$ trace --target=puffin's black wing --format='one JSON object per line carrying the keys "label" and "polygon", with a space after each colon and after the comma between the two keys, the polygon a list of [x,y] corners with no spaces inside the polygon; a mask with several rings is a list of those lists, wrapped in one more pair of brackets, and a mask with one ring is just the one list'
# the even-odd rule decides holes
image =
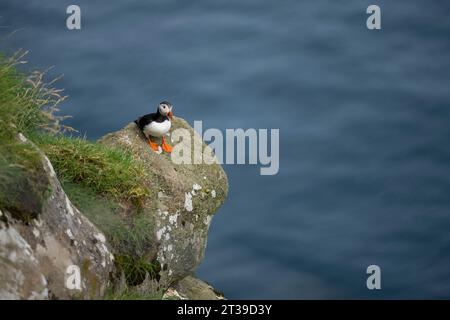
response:
{"label": "puffin's black wing", "polygon": [[141,117],[140,117],[134,121],[141,131],[144,130],[144,127],[157,119],[157,115],[156,113],[152,113],[150,114],[145,115]]}

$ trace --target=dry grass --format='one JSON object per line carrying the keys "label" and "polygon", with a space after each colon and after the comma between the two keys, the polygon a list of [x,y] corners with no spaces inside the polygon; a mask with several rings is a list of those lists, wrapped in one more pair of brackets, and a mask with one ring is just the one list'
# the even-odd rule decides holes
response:
{"label": "dry grass", "polygon": [[6,80],[3,84],[2,91],[2,96],[6,98],[2,107],[9,110],[3,110],[3,113],[7,112],[13,118],[12,120],[18,131],[26,134],[41,129],[52,132],[57,132],[74,131],[74,129],[60,123],[69,116],[58,115],[59,109],[59,105],[68,97],[63,94],[63,90],[54,88],[54,85],[61,77],[56,78],[47,82],[44,80],[48,73],[49,69],[45,71],[34,71],[27,76],[17,71],[17,67],[27,63],[24,59],[28,52],[21,49],[10,57],[0,56],[0,77]]}
{"label": "dry grass", "polygon": [[16,71],[16,66],[23,63],[24,53],[19,52],[9,58],[0,55],[0,207],[17,214],[19,218],[26,221],[39,214],[42,205],[47,193],[49,184],[42,170],[41,158],[36,149],[29,144],[19,142],[17,138],[19,132],[24,132],[45,123],[44,116],[40,111],[43,102],[50,99],[40,96],[45,90],[37,91],[33,94],[23,94],[32,88],[26,77]]}

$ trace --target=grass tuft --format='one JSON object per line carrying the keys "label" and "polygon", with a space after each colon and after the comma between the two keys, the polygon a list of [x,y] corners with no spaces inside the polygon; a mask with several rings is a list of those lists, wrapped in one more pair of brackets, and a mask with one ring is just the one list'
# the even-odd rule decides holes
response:
{"label": "grass tuft", "polygon": [[145,180],[147,176],[143,166],[134,161],[130,153],[124,150],[108,147],[90,142],[83,138],[77,138],[41,133],[32,135],[32,139],[45,153],[48,156],[61,180],[72,182],[90,189],[97,194],[107,196],[119,201],[128,201],[140,208],[150,193],[148,189],[145,185]]}
{"label": "grass tuft", "polygon": [[24,55],[17,54],[10,58],[0,55],[0,207],[8,210],[18,218],[26,222],[38,215],[48,192],[49,182],[42,169],[41,157],[36,149],[30,144],[18,142],[18,132],[25,132],[44,125],[45,121],[45,116],[40,110],[49,98],[45,96],[46,89],[43,89],[41,84],[35,84],[34,89],[32,83],[28,81],[28,78],[16,71],[15,66],[20,63],[20,59]]}
{"label": "grass tuft", "polygon": [[120,266],[120,271],[122,271],[125,277],[127,284],[131,286],[136,286],[140,284],[144,281],[147,276],[151,279],[158,279],[158,275],[161,269],[159,263],[155,262],[149,263],[146,258],[142,256],[120,255],[116,255],[115,257],[117,265]]}

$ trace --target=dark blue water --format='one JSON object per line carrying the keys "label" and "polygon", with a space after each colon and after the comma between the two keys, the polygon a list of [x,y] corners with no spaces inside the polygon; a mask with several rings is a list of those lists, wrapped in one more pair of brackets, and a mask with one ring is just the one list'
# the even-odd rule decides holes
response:
{"label": "dark blue water", "polygon": [[[450,3],[446,1],[308,1],[215,1],[177,2],[168,0],[120,2],[76,0],[82,10],[82,31],[68,31],[65,27],[65,8],[74,1],[30,1],[2,0],[0,4],[0,46],[11,50],[23,47],[31,51],[28,59],[32,67],[44,68],[54,65],[54,74],[65,74],[60,84],[70,96],[63,111],[75,117],[67,122],[92,139],[120,128],[140,114],[153,110],[159,101],[167,99],[175,104],[175,114],[191,121],[202,120],[204,127],[229,128],[280,128],[280,173],[275,176],[260,176],[256,166],[225,166],[230,182],[230,197],[212,222],[206,259],[197,273],[232,298],[450,298]],[[365,28],[366,9],[369,4],[379,4],[382,9],[382,31],[370,31]],[[382,271],[382,290],[374,292],[366,288],[366,266],[378,264]],[[15,35],[3,38],[16,29]]]}

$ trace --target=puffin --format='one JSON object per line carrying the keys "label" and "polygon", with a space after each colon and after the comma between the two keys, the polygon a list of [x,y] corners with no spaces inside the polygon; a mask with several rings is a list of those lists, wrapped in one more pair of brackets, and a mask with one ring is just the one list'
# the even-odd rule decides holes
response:
{"label": "puffin", "polygon": [[172,147],[166,142],[165,136],[169,131],[171,127],[171,121],[173,116],[172,109],[173,107],[171,103],[167,101],[162,101],[158,106],[156,113],[151,113],[140,117],[134,121],[135,123],[142,132],[147,139],[150,147],[153,151],[158,151],[159,149],[157,144],[151,140],[152,137],[162,137],[162,142],[161,146],[164,151],[169,153],[172,151]]}

